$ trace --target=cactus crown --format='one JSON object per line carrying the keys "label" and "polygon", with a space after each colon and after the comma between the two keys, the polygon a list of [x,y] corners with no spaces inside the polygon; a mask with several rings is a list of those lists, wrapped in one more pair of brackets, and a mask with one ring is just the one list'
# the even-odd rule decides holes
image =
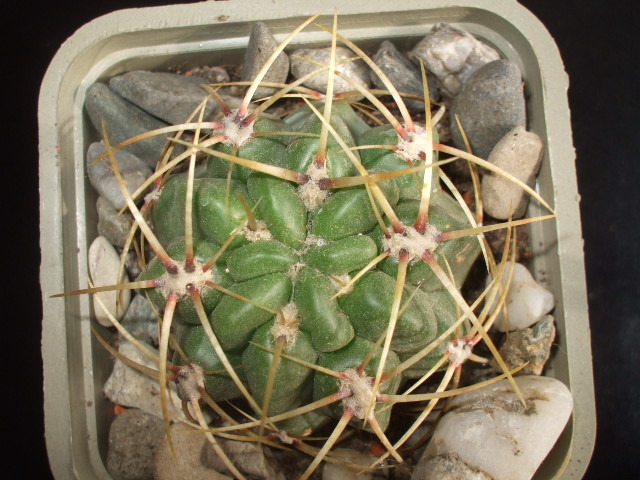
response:
{"label": "cactus crown", "polygon": [[[168,427],[167,381],[177,381],[189,420],[202,429],[234,475],[245,478],[218,446],[216,436],[232,432],[269,445],[279,438],[315,457],[301,478],[308,478],[348,426],[370,430],[388,450],[372,465],[372,469],[390,456],[402,463],[398,450],[440,400],[464,390],[455,388],[461,367],[476,343],[483,339],[504,369],[503,377],[512,378],[486,333],[497,313],[486,305],[504,302],[505,293],[494,279],[470,306],[459,290],[480,251],[493,278],[504,274],[509,244],[499,265],[492,260],[481,236],[485,231],[527,223],[536,219],[509,221],[492,227],[481,226],[481,215],[472,213],[440,166],[451,159],[438,160],[438,154],[451,155],[496,171],[495,167],[468,152],[439,144],[434,126],[443,113],[442,107],[433,117],[425,78],[425,126],[414,123],[399,93],[360,48],[338,34],[336,26],[325,28],[331,35],[332,55],[328,65],[320,65],[312,75],[330,74],[326,94],[300,87],[300,81],[283,86],[261,105],[250,103],[269,66],[300,30],[317,18],[312,16],[281,44],[250,86],[239,109],[231,110],[212,85],[201,106],[185,124],[147,133],[136,140],[174,132],[154,175],[134,195],[128,192],[119,174],[114,152],[123,145],[111,146],[105,132],[106,160],[112,165],[136,222],[128,240],[132,242],[139,228],[155,255],[137,281],[111,289],[135,288],[148,296],[161,312],[158,372],[163,411]],[[400,122],[372,92],[352,82],[354,92],[378,110],[388,123],[372,128],[357,115],[346,94],[333,96],[333,79],[351,80],[337,70],[335,51],[338,40],[375,70],[399,108]],[[385,433],[393,403],[428,402],[409,429],[392,443]],[[285,95],[301,98],[301,108],[283,119],[269,116],[267,108]],[[330,437],[317,449],[304,436],[333,418],[339,419]],[[251,410],[240,418],[219,405],[223,400],[242,398]],[[204,105],[211,97],[219,103],[223,118],[213,122],[203,122]],[[200,405],[205,403],[229,424],[213,429],[206,424]],[[445,371],[433,394],[412,393],[439,370]],[[151,183],[155,188],[139,209],[137,199]],[[107,286],[69,294],[105,291]],[[543,204],[547,204],[525,185],[519,184]],[[193,133],[187,141],[185,129]]]}

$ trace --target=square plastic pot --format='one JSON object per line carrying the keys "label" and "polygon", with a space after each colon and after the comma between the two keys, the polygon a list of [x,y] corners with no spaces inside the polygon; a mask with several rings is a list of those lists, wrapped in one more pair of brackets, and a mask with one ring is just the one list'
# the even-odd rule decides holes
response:
{"label": "square plastic pot", "polygon": [[[90,329],[92,312],[89,295],[51,299],[53,294],[87,287],[87,247],[97,234],[96,196],[86,178],[83,161],[88,143],[97,139],[83,108],[85,93],[90,84],[133,69],[165,70],[172,65],[241,63],[252,23],[264,20],[279,39],[319,8],[304,0],[236,0],[118,11],[99,18],[80,28],[57,52],[43,80],[39,102],[40,182],[43,311],[42,350],[44,365],[45,420],[47,447],[52,471],[57,479],[110,479],[105,467],[108,432],[113,412],[101,389],[113,366],[108,354],[94,339]],[[530,231],[535,257],[533,263],[534,275],[556,295],[557,346],[545,373],[566,383],[573,395],[575,404],[571,421],[534,478],[581,478],[591,458],[595,434],[595,416],[591,355],[580,219],[567,93],[568,80],[556,46],[546,29],[533,15],[513,0],[405,0],[401,2],[324,0],[325,21],[337,10],[341,34],[363,46],[373,48],[383,39],[393,39],[399,46],[415,44],[436,22],[447,22],[465,29],[488,42],[519,66],[525,80],[529,129],[546,138],[546,150],[536,189],[559,214],[556,222],[534,223]],[[310,28],[296,37],[295,45],[326,43],[326,34]]]}

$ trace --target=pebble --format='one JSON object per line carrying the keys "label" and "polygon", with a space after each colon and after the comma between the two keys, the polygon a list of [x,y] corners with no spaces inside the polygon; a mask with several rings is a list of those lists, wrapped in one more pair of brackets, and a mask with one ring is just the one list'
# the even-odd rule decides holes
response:
{"label": "pebble", "polygon": [[207,441],[205,435],[194,433],[192,427],[181,423],[175,423],[170,427],[174,451],[172,451],[166,436],[157,452],[155,459],[155,475],[154,480],[231,480],[231,477],[226,476],[204,466],[201,461],[201,455],[204,445]]}
{"label": "pebble", "polygon": [[[516,126],[501,139],[492,150],[488,158],[489,162],[515,177],[530,187],[534,187],[536,176],[541,164],[544,146],[542,139],[535,133],[526,131],[523,126]],[[484,212],[497,219],[506,220],[511,215],[513,219],[519,219],[525,215],[530,196],[519,187],[509,180],[494,172],[489,172],[483,176],[482,184],[483,204]]]}
{"label": "pebble", "polygon": [[[258,22],[253,25],[244,59],[242,81],[253,81],[256,76],[266,63],[269,58],[275,51],[278,45],[266,24],[262,22]],[[290,62],[288,57],[285,52],[281,52],[269,68],[263,80],[265,82],[285,83],[289,73]],[[254,98],[259,98],[272,95],[280,89],[267,87],[259,87],[256,91]]]}
{"label": "pebble", "polygon": [[448,94],[454,96],[459,93],[464,83],[477,69],[486,64],[500,58],[499,53],[495,50],[477,39],[467,32],[462,30],[456,29],[445,23],[438,23],[433,27],[432,31],[417,44],[408,56],[418,64],[422,61],[427,69],[437,77]]}
{"label": "pebble", "polygon": [[[151,378],[127,365],[120,360],[116,359],[113,370],[103,388],[106,397],[115,404],[137,408],[162,419],[162,413],[160,401],[160,390],[157,379]],[[158,370],[158,364],[147,357],[134,345],[123,338],[118,349],[119,353],[137,363]],[[171,383],[170,388],[173,405],[179,408],[181,403],[175,390],[175,385]],[[157,350],[148,345],[144,345],[156,354]],[[170,406],[170,413],[173,413]]]}
{"label": "pebble", "polygon": [[128,409],[116,417],[111,425],[109,433],[109,448],[107,456],[107,470],[115,480],[152,480],[154,472],[154,461],[155,455],[163,440],[164,434],[164,424],[162,420],[137,409]]}
{"label": "pebble", "polygon": [[507,379],[478,390],[459,395],[451,403],[447,412],[441,419],[413,477],[414,480],[428,478],[420,474],[426,462],[439,455],[454,454],[472,470],[482,472],[491,478],[503,480],[523,480],[531,478],[551,449],[562,432],[571,414],[573,403],[570,392],[563,383],[550,377],[530,376],[519,376],[515,380],[526,401],[526,408],[519,400]]}
{"label": "pebble", "polygon": [[[324,66],[329,64],[331,48],[320,48],[316,49],[299,49],[293,52],[291,56],[291,72],[296,79],[298,79]],[[343,47],[336,47],[336,70],[342,72],[356,83],[364,87],[369,87],[369,67],[360,59],[354,60],[347,63],[339,64],[344,61],[355,56],[352,51]],[[328,81],[328,72],[325,71],[308,79],[303,85],[319,92],[326,93]],[[356,91],[356,89],[351,83],[336,75],[334,79],[334,94]]]}
{"label": "pebble", "polygon": [[140,294],[134,296],[126,313],[121,322],[122,326],[128,330],[134,337],[148,344],[158,345],[159,341],[158,321],[156,314],[145,296]]}
{"label": "pebble", "polygon": [[[256,480],[285,480],[286,478],[282,472],[277,471],[276,467],[277,463],[269,449],[253,442],[246,442],[230,440],[218,437],[216,440],[233,464],[238,468],[240,472],[249,477]],[[204,465],[219,472],[226,473],[230,473],[226,466],[217,454],[209,442],[206,442],[202,452],[202,461]]]}
{"label": "pebble", "polygon": [[[129,278],[137,278],[140,274],[142,270],[138,261],[138,256],[134,250],[128,250],[125,260],[125,268],[129,274]],[[147,261],[150,259],[147,257]]]}
{"label": "pebble", "polygon": [[454,453],[449,453],[435,456],[419,464],[415,469],[410,480],[496,480],[482,472],[474,469],[465,463]]}
{"label": "pebble", "polygon": [[547,314],[552,311],[555,305],[554,295],[536,282],[529,270],[523,265],[519,263],[508,262],[501,282],[505,287],[509,270],[513,264],[513,272],[509,289],[505,302],[508,316],[508,328],[504,316],[500,313],[495,320],[494,328],[501,332],[519,330],[529,327],[540,320]]}
{"label": "pebble", "polygon": [[[546,363],[549,358],[551,349],[556,335],[556,330],[553,316],[547,314],[531,328],[527,328],[511,332],[507,337],[504,343],[499,349],[499,353],[509,369],[513,369],[522,365],[526,362],[529,362],[523,369],[518,372],[518,375],[526,374],[537,375],[541,375]],[[494,368],[499,369],[497,362],[492,358],[491,363]]]}
{"label": "pebble", "polygon": [[524,126],[526,121],[525,101],[523,91],[521,75],[518,67],[512,62],[508,60],[496,60],[481,67],[472,74],[453,101],[450,113],[452,139],[456,147],[466,151],[466,147],[455,119],[457,115],[467,136],[474,154],[485,160],[493,148],[507,133],[517,126]]}
{"label": "pebble", "polygon": [[[101,83],[95,83],[86,90],[85,107],[93,125],[102,137],[102,121],[104,120],[105,127],[109,138],[110,144],[114,146],[132,137],[149,131],[167,126],[168,124],[154,117],[118,95],[106,85]],[[126,146],[123,150],[132,153],[144,161],[154,171],[166,141],[166,135],[158,135]]]}
{"label": "pebble", "polygon": [[325,462],[322,474],[322,480],[381,480],[389,477],[389,469],[379,469],[368,471],[358,476],[359,471],[373,463],[378,458],[376,457],[364,454],[360,451],[346,448],[337,448],[332,451],[332,456],[341,463],[333,463]]}
{"label": "pebble", "polygon": [[190,69],[185,75],[198,77],[204,80],[208,83],[225,83],[230,81],[230,77],[229,74],[225,68],[218,66],[209,66],[206,65],[202,66],[196,66]]}
{"label": "pebble", "polygon": [[[109,82],[109,87],[118,94],[152,115],[171,124],[185,123],[209,93],[199,85],[205,83],[200,77],[187,76],[166,72],[132,71],[112,78]],[[207,104],[204,116],[204,121],[211,121],[219,111],[218,104],[212,99]],[[192,121],[196,121],[200,112],[198,112]]]}
{"label": "pebble", "polygon": [[[102,236],[98,236],[92,243],[88,252],[88,261],[90,274],[94,287],[112,285],[119,283],[119,274],[120,258],[116,250],[106,238]],[[93,306],[96,319],[101,325],[109,327],[113,326],[107,314],[95,297],[99,297],[107,311],[118,320],[122,319],[129,305],[131,294],[130,290],[122,290],[120,291],[111,291],[94,294]],[[128,282],[129,279],[125,272],[122,282]]]}
{"label": "pebble", "polygon": [[[111,204],[114,209],[119,210],[126,206],[126,201],[122,193],[108,157],[95,162],[98,157],[106,151],[106,146],[100,142],[94,142],[89,147],[87,153],[87,173],[91,184],[100,195]],[[152,171],[144,161],[129,152],[119,150],[114,152],[120,173],[130,194],[132,194],[152,175]]]}
{"label": "pebble", "polygon": [[104,236],[113,245],[120,248],[123,248],[132,225],[132,219],[126,212],[119,215],[118,212],[109,201],[100,196],[96,203],[96,207],[98,215],[98,231],[99,235]]}
{"label": "pebble", "polygon": [[[388,78],[396,89],[401,93],[406,93],[422,97],[424,97],[424,92],[421,71],[389,41],[384,41],[372,59]],[[404,100],[408,108],[418,111],[424,111],[424,102],[417,100],[404,98]],[[430,97],[432,101],[439,101],[439,94],[434,81],[430,81],[427,77]],[[370,76],[374,85],[378,88],[387,90],[387,86],[382,81],[372,70]]]}

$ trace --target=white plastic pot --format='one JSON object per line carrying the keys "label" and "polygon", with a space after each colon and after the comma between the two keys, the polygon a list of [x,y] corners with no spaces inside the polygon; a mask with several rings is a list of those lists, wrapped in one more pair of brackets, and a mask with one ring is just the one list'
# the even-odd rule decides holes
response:
{"label": "white plastic pot", "polygon": [[[43,315],[43,345],[46,440],[51,468],[57,479],[110,479],[105,467],[108,429],[113,411],[100,390],[113,365],[108,354],[92,336],[90,299],[88,295],[51,299],[50,295],[87,287],[87,247],[96,234],[95,195],[86,178],[83,161],[87,146],[96,139],[83,107],[85,92],[92,83],[134,69],[163,70],[172,65],[241,63],[252,23],[264,20],[280,40],[304,19],[317,12],[317,5],[303,0],[236,0],[228,2],[210,2],[118,11],[94,20],[77,31],[58,51],[43,80],[39,103],[41,221]],[[579,209],[567,93],[568,81],[557,47],[545,28],[533,15],[513,0],[406,0],[402,2],[325,0],[321,5],[328,17],[338,10],[340,33],[364,47],[373,47],[383,39],[392,39],[400,46],[411,45],[424,36],[437,21],[460,26],[489,42],[520,67],[525,80],[529,129],[546,139],[546,149],[537,188],[559,215],[556,222],[534,223],[531,228],[534,275],[556,295],[557,347],[545,373],[568,385],[575,399],[572,420],[534,478],[581,478],[589,462],[595,439],[595,415],[589,329]],[[326,42],[326,34],[310,29],[296,37],[296,45]]]}

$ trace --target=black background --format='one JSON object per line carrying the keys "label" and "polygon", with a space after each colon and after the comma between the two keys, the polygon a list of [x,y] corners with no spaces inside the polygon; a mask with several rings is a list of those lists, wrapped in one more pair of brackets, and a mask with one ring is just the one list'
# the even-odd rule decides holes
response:
{"label": "black background", "polygon": [[[638,341],[640,333],[640,269],[639,248],[640,132],[639,70],[640,12],[636,1],[520,0],[539,17],[556,39],[571,80],[570,100],[584,236],[598,421],[596,448],[586,478],[636,478],[639,466],[640,422]],[[2,177],[1,206],[2,266],[2,324],[9,327],[3,342],[9,349],[5,358],[3,386],[3,450],[16,466],[4,464],[2,478],[51,478],[44,444],[42,402],[42,371],[40,347],[41,309],[39,288],[37,106],[39,86],[47,66],[62,42],[85,22],[116,9],[188,2],[125,0],[96,2],[60,0],[43,3],[15,2],[3,6],[1,61],[3,120],[3,163],[10,168]]]}

